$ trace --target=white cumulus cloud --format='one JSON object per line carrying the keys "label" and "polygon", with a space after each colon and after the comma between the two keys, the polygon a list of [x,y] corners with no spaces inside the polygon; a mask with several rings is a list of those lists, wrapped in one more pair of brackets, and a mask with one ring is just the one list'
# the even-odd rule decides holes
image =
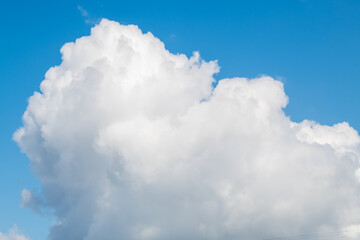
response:
{"label": "white cumulus cloud", "polygon": [[[283,110],[288,102],[282,83],[267,76],[251,79],[239,78],[221,79],[215,88],[213,75],[220,70],[216,61],[205,62],[196,52],[189,58],[182,54],[173,54],[166,50],[163,43],[150,33],[143,33],[134,25],[125,26],[105,19],[92,29],[90,34],[62,47],[62,64],[48,70],[39,92],[34,93],[23,116],[24,124],[14,135],[14,139],[28,156],[35,174],[42,184],[42,194],[23,191],[23,205],[36,209],[51,209],[58,221],[50,229],[49,240],[76,239],[94,240],[101,239],[182,239],[260,239],[332,232],[347,230],[356,231],[360,221],[359,149],[360,139],[358,133],[345,122],[330,126],[324,126],[312,121],[292,122]],[[347,232],[348,237],[358,236]]]}
{"label": "white cumulus cloud", "polygon": [[4,234],[0,232],[0,240],[29,240],[31,239],[25,236],[19,231],[17,226],[15,224],[14,227],[9,230],[8,234]]}

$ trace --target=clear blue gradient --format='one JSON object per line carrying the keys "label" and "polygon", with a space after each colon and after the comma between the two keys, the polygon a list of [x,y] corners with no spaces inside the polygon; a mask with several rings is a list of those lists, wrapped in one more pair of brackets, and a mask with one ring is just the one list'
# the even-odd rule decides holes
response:
{"label": "clear blue gradient", "polygon": [[167,48],[173,53],[180,52],[191,55],[193,51],[199,51],[204,60],[218,59],[222,71],[215,78],[236,77],[254,77],[264,74],[283,80],[290,102],[285,111],[294,122],[309,119],[331,125],[338,122],[347,121],[356,129],[360,130],[360,111],[358,106],[360,102],[360,0],[291,0],[205,1],[79,1],[2,1],[0,5],[1,32],[0,43],[0,107],[1,111],[0,126],[0,232],[6,232],[15,224],[34,240],[45,239],[52,220],[50,216],[40,216],[20,207],[22,189],[40,189],[40,184],[33,176],[27,159],[11,139],[13,133],[21,124],[21,116],[27,105],[27,99],[39,86],[47,69],[61,62],[59,50],[63,44],[89,34],[91,26],[101,18],[107,18],[125,24],[136,24],[145,32],[150,31],[164,42]]}

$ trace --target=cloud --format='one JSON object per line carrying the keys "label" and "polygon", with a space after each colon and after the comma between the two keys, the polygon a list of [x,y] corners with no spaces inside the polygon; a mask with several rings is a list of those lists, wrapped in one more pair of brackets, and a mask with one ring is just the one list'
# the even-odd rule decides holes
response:
{"label": "cloud", "polygon": [[28,238],[21,233],[16,225],[14,225],[14,227],[9,230],[8,234],[4,234],[0,232],[0,240],[30,240],[30,238]]}
{"label": "cloud", "polygon": [[78,4],[77,8],[80,12],[82,16],[83,17],[86,24],[95,25],[93,24],[98,24],[100,20],[101,19],[91,17],[89,13],[86,9],[79,5]]}
{"label": "cloud", "polygon": [[359,239],[360,237],[360,225],[352,225],[348,226],[343,229],[344,235],[351,239]]}
{"label": "cloud", "polygon": [[330,126],[324,126],[312,121],[292,122],[283,110],[288,102],[282,83],[268,76],[252,79],[239,78],[221,79],[214,89],[214,76],[220,69],[216,61],[205,62],[196,51],[190,59],[182,54],[175,55],[166,50],[163,43],[150,33],[143,33],[134,25],[125,26],[105,19],[92,29],[90,34],[62,47],[62,64],[48,70],[41,86],[41,93],[35,91],[23,116],[24,126],[14,134],[14,139],[28,156],[35,174],[42,184],[42,201],[32,201],[32,194],[23,191],[24,202],[34,209],[51,209],[58,221],[50,230],[49,239],[57,240],[70,239],[228,239],[257,239],[337,232],[360,224],[359,152],[360,140],[358,133],[345,122]]}
{"label": "cloud", "polygon": [[42,209],[40,208],[43,204],[41,196],[37,191],[30,192],[29,190],[25,189],[23,189],[21,193],[22,201],[20,205],[20,207],[24,208],[28,208],[32,210],[37,213],[42,214]]}
{"label": "cloud", "polygon": [[83,6],[78,5],[77,8],[80,12],[83,17],[88,17],[89,15],[87,10],[82,7]]}

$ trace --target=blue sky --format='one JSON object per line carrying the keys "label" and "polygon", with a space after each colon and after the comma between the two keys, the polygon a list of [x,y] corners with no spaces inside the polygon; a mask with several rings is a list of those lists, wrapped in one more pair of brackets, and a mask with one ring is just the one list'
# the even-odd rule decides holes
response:
{"label": "blue sky", "polygon": [[239,76],[244,77],[255,77],[264,74],[272,76],[284,82],[285,90],[290,100],[285,112],[295,121],[310,119],[329,125],[339,122],[346,121],[356,129],[360,129],[359,95],[360,83],[360,2],[355,0],[316,0],[188,1],[64,1],[2,1],[0,9],[0,17],[2,22],[0,44],[0,106],[2,114],[0,120],[0,232],[5,232],[15,224],[33,239],[45,239],[51,220],[50,216],[41,216],[19,207],[21,200],[20,193],[23,188],[33,189],[40,188],[40,184],[32,175],[28,160],[11,139],[13,133],[21,124],[21,117],[27,105],[27,99],[39,86],[47,69],[61,62],[59,50],[63,44],[89,34],[91,26],[103,17],[125,24],[136,24],[145,32],[150,31],[164,42],[167,49],[174,53],[179,52],[191,55],[193,51],[200,51],[201,57],[207,61],[217,59],[221,68],[220,74],[215,75],[217,79]]}

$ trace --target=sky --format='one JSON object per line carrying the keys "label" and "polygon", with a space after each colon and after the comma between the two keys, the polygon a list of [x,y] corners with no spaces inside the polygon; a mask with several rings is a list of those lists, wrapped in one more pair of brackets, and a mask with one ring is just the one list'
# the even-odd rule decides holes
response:
{"label": "sky", "polygon": [[[214,66],[204,66],[205,71],[213,73],[216,81],[226,78],[241,77],[262,79],[263,74],[281,82],[289,101],[284,111],[291,121],[299,123],[306,119],[310,119],[322,125],[331,125],[345,121],[356,130],[360,129],[360,115],[356,104],[360,102],[359,88],[360,62],[358,57],[360,53],[360,2],[353,0],[330,0],[220,1],[66,1],[6,1],[1,4],[0,13],[2,25],[0,43],[0,107],[2,112],[0,120],[0,232],[5,233],[15,225],[26,235],[34,239],[46,239],[50,226],[57,220],[51,212],[43,212],[39,214],[29,208],[21,208],[21,194],[24,189],[41,192],[42,186],[48,184],[45,180],[39,181],[34,175],[35,170],[40,178],[44,178],[40,170],[35,167],[31,168],[29,158],[21,152],[16,142],[12,140],[14,132],[23,125],[22,116],[28,105],[28,100],[39,87],[48,69],[62,63],[60,49],[66,42],[72,42],[81,37],[90,35],[90,29],[103,18],[115,21],[123,25],[136,24],[144,33],[150,32],[164,43],[166,49],[173,53],[183,53],[190,58],[194,51],[199,51],[201,58],[208,62],[217,60],[220,67],[219,73]],[[28,143],[18,140],[28,154],[32,151],[26,147]],[[270,80],[258,80],[271,82],[269,89],[277,89]],[[337,128],[352,132],[345,126],[341,125]],[[211,113],[203,115],[205,119],[212,117]],[[151,228],[144,233],[157,231]],[[310,141],[304,134],[303,141]],[[309,125],[304,124],[300,127],[305,129]]]}

